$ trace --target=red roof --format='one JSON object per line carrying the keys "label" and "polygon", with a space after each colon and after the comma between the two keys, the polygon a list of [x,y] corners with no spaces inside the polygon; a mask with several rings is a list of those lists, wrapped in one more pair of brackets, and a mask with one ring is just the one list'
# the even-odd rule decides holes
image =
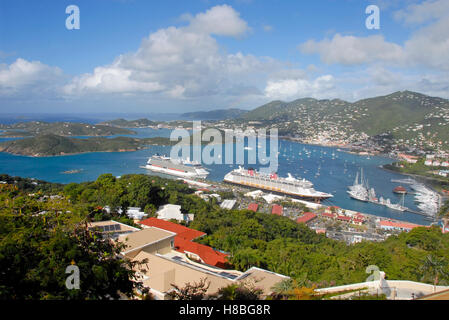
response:
{"label": "red roof", "polygon": [[420,225],[409,223],[396,222],[385,220],[383,220],[379,222],[381,226],[385,226],[397,228],[406,229],[410,229],[410,230],[417,227],[420,227]]}
{"label": "red roof", "polygon": [[351,217],[349,217],[340,215],[338,216],[337,217],[338,220],[349,221],[351,220]]}
{"label": "red roof", "polygon": [[333,218],[335,217],[335,215],[331,213],[327,213],[326,212],[322,213],[322,216]]}
{"label": "red roof", "polygon": [[271,213],[274,214],[281,216],[282,216],[283,211],[283,207],[279,205],[276,204],[272,206],[272,210]]}
{"label": "red roof", "polygon": [[186,251],[198,255],[206,264],[223,268],[226,266],[227,259],[227,254],[219,252],[208,246],[191,241],[194,239],[206,235],[205,233],[171,222],[155,218],[149,218],[140,222],[141,224],[152,227],[155,227],[176,233],[174,245],[176,250],[183,253]]}
{"label": "red roof", "polygon": [[227,254],[217,251],[210,247],[205,245],[182,239],[177,239],[175,236],[175,246],[177,251],[184,252],[189,252],[198,255],[203,261],[206,264],[222,268],[226,267],[227,259]]}
{"label": "red roof", "polygon": [[205,235],[206,233],[192,229],[186,227],[172,222],[159,219],[153,217],[142,221],[139,223],[151,227],[155,227],[176,233],[178,237],[189,241]]}
{"label": "red roof", "polygon": [[315,218],[316,218],[316,214],[309,212],[305,212],[302,217],[300,217],[295,221],[298,223],[306,223],[310,221]]}
{"label": "red roof", "polygon": [[256,212],[257,212],[258,208],[258,204],[256,203],[251,203],[250,205],[249,203],[248,210],[250,210]]}

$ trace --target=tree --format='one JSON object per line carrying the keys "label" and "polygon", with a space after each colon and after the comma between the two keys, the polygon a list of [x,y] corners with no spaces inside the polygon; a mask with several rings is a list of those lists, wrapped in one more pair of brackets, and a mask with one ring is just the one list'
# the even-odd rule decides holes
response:
{"label": "tree", "polygon": [[[89,230],[77,214],[70,211],[61,210],[59,214],[52,212],[42,215],[25,214],[20,217],[8,214],[0,214],[0,292],[0,299],[118,299],[123,295],[133,298],[136,290],[145,291],[141,283],[137,280],[136,271],[142,262],[131,261],[118,255],[123,249],[122,245],[116,244],[108,238],[103,238],[101,234],[93,230]],[[80,283],[80,289],[69,290],[65,284],[67,277],[66,268],[74,262],[79,269]]]}
{"label": "tree", "polygon": [[192,283],[188,282],[184,287],[180,287],[174,284],[170,284],[174,289],[167,294],[173,299],[176,300],[203,300],[208,290],[210,285],[210,281],[206,282],[207,278],[201,278],[199,282],[194,282]]}
{"label": "tree", "polygon": [[217,293],[216,298],[219,300],[260,300],[263,293],[263,291],[261,288],[257,287],[253,284],[246,282],[241,282],[237,283],[231,284],[230,285],[220,288]]}
{"label": "tree", "polygon": [[433,279],[433,283],[435,286],[438,285],[441,276],[449,276],[449,271],[448,264],[443,258],[439,258],[432,255],[427,255],[420,269],[422,273],[422,280],[427,281],[425,280]]}

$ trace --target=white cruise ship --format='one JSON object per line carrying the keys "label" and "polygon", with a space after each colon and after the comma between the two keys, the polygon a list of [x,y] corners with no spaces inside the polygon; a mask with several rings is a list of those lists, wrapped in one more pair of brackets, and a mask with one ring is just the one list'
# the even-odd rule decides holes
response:
{"label": "white cruise ship", "polygon": [[247,170],[240,166],[239,168],[232,171],[225,175],[224,182],[269,191],[276,194],[286,195],[305,200],[320,202],[322,200],[333,197],[333,195],[315,190],[312,183],[304,179],[296,179],[289,173],[287,178],[278,177],[276,173],[270,175],[261,173],[253,169],[249,169]]}
{"label": "white cruise ship", "polygon": [[209,172],[202,167],[199,163],[181,159],[172,159],[169,157],[155,155],[150,157],[146,165],[141,168],[144,168],[156,172],[186,178],[199,178],[204,179],[208,176]]}

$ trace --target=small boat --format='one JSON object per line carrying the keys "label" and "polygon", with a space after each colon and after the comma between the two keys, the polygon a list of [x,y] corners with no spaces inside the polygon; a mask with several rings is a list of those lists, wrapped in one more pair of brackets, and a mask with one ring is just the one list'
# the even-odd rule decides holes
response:
{"label": "small boat", "polygon": [[402,186],[399,186],[393,189],[393,193],[400,194],[406,194],[408,193],[407,189]]}

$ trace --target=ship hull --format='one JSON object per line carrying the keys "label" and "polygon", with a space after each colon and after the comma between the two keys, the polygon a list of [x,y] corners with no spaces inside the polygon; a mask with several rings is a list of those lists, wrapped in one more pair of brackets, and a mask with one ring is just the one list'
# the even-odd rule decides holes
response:
{"label": "ship hull", "polygon": [[271,188],[266,187],[262,185],[252,185],[248,183],[232,181],[228,179],[224,178],[226,179],[222,180],[226,183],[242,187],[244,187],[252,189],[259,189],[270,192],[270,193],[283,196],[289,196],[296,199],[307,201],[318,202],[316,203],[322,202],[320,201],[333,197],[331,196],[315,196],[303,195],[286,191],[278,190],[274,190]]}
{"label": "ship hull", "polygon": [[193,173],[195,172],[187,172],[175,169],[170,169],[152,165],[147,165],[142,168],[144,168],[151,171],[179,177],[190,178],[196,178],[205,179],[207,176],[207,174],[202,174],[204,175]]}

